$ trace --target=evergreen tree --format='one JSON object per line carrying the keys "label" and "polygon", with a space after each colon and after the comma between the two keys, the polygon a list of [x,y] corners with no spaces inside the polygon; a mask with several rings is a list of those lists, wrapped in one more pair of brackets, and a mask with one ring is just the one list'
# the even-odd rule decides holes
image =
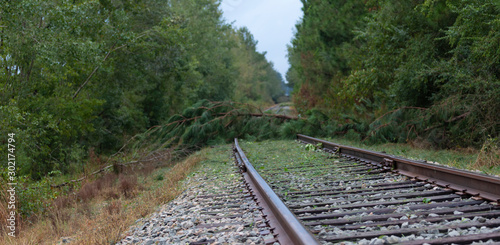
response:
{"label": "evergreen tree", "polygon": [[[2,0],[0,6],[0,115],[1,121],[0,142],[10,133],[15,132],[20,143],[17,148],[20,175],[28,174],[35,178],[40,178],[52,170],[59,170],[63,172],[80,171],[89,148],[95,148],[98,154],[114,152],[132,136],[162,122],[201,99],[216,100],[228,100],[234,98],[240,82],[239,71],[246,66],[253,67],[258,75],[259,88],[266,103],[272,103],[271,98],[279,94],[277,77],[265,56],[240,44],[243,40],[235,37],[236,30],[222,19],[218,0],[174,0],[170,1],[152,0],[131,1],[117,0],[34,0],[12,1]],[[237,61],[237,55],[248,52],[251,59]],[[260,58],[258,64],[253,64],[255,56]],[[0,151],[7,145],[2,144]]]}
{"label": "evergreen tree", "polygon": [[499,23],[500,9],[498,1],[491,0],[485,1],[476,0],[464,1],[440,0],[412,1],[378,0],[372,1],[339,1],[315,0],[303,2],[304,18],[297,26],[297,32],[289,51],[289,60],[291,67],[286,76],[295,86],[294,101],[301,112],[317,107],[343,124],[342,131],[353,130],[364,138],[376,141],[403,142],[416,137],[423,137],[438,147],[479,146],[491,135],[498,137],[500,125],[497,118],[500,113],[499,66]]}

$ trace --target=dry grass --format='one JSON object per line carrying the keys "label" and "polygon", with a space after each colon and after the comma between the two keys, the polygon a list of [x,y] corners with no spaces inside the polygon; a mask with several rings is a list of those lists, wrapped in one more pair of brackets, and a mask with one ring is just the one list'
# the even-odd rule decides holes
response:
{"label": "dry grass", "polygon": [[0,186],[2,186],[2,188],[0,188],[0,219],[2,222],[0,226],[0,234],[5,235],[7,231],[7,229],[6,225],[3,225],[3,221],[4,222],[7,220],[8,216],[7,202],[4,200],[7,200],[7,193],[3,186],[7,186],[7,184],[2,181],[4,180],[0,179]]}
{"label": "dry grass", "polygon": [[135,175],[120,175],[119,178],[119,185],[118,187],[120,191],[126,198],[130,198],[134,196],[135,196],[137,188],[137,176]]}
{"label": "dry grass", "polygon": [[[201,154],[195,154],[167,169],[147,169],[142,173],[155,173],[142,177],[132,174],[122,174],[118,176],[113,174],[106,175],[92,182],[86,182],[76,194],[56,198],[49,213],[44,215],[32,225],[21,227],[19,236],[14,239],[8,236],[1,229],[0,244],[54,244],[59,243],[62,237],[70,237],[72,244],[107,244],[114,243],[124,237],[124,233],[138,219],[155,211],[157,207],[170,201],[182,192],[181,181],[187,177],[202,159]],[[0,202],[0,217],[4,215],[5,209]],[[153,180],[158,175],[164,175],[164,181]],[[140,171],[129,171],[134,173]]]}
{"label": "dry grass", "polygon": [[500,145],[497,140],[498,139],[491,139],[491,138],[487,140],[486,141],[483,145],[473,166],[475,168],[480,168],[484,167],[491,168],[500,166]]}
{"label": "dry grass", "polygon": [[428,150],[432,149],[432,144],[428,141],[420,137],[416,137],[418,138],[408,141],[408,144],[413,148],[417,149]]}
{"label": "dry grass", "polygon": [[95,182],[92,182],[88,183],[84,183],[83,185],[78,192],[76,196],[77,196],[77,199],[81,201],[86,202],[92,199],[98,194],[98,190],[95,187]]}

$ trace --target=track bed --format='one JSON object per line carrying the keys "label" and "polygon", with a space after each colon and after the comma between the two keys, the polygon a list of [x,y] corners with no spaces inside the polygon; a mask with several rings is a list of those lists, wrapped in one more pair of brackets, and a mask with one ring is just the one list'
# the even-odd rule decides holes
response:
{"label": "track bed", "polygon": [[[500,242],[500,208],[479,197],[473,197],[449,188],[439,186],[414,178],[401,175],[383,166],[377,166],[352,158],[316,150],[310,144],[306,149],[305,144],[286,142],[240,143],[242,148],[257,171],[292,212],[311,233],[323,244],[450,244],[493,243]],[[259,152],[264,147],[267,152]]]}

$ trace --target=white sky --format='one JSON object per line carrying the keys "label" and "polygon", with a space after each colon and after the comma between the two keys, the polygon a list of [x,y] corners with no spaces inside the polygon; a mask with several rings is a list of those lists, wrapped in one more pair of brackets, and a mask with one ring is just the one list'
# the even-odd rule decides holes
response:
{"label": "white sky", "polygon": [[224,17],[229,24],[234,21],[234,26],[239,27],[246,26],[258,42],[257,49],[260,52],[267,52],[266,58],[274,63],[275,69],[282,74],[284,80],[289,66],[288,61],[286,56],[287,52],[286,45],[290,43],[293,37],[293,32],[295,29],[295,24],[299,21],[302,16],[302,4],[300,0],[222,0],[221,8],[224,13]]}

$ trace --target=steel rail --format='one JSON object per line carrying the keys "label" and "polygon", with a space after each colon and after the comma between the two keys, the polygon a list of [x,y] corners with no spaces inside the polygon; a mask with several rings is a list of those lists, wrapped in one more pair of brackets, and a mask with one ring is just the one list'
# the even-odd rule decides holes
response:
{"label": "steel rail", "polygon": [[403,175],[453,190],[460,194],[467,194],[479,199],[483,199],[494,202],[500,203],[500,178],[490,176],[438,165],[421,162],[402,158],[378,152],[342,145],[311,137],[299,134],[297,136],[298,140],[306,143],[315,144],[321,143],[323,148],[328,151],[337,153],[344,156],[358,159],[363,162],[372,164]]}
{"label": "steel rail", "polygon": [[[295,216],[279,198],[271,188],[259,174],[251,164],[240,147],[236,138],[234,141],[236,159],[244,177],[253,193],[256,197],[258,204],[263,208],[262,212],[265,214],[266,221],[270,226],[274,233],[277,241],[282,245],[296,245],[308,245],[321,244],[299,221]],[[269,241],[271,244],[273,241]]]}

